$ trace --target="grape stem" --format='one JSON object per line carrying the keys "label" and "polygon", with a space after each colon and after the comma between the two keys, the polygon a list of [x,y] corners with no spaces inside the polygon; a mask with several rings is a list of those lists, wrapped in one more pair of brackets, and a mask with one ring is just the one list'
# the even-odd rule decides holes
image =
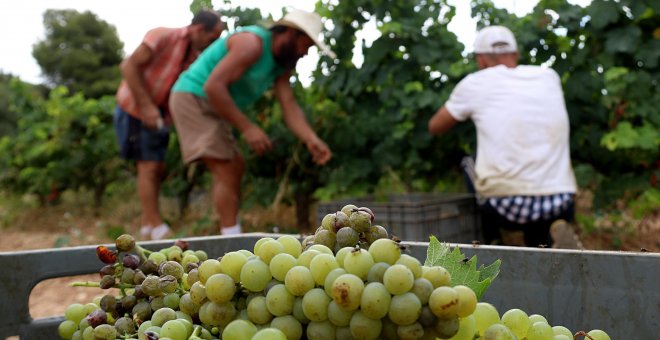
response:
{"label": "grape stem", "polygon": [[148,257],[152,252],[144,248],[137,244],[136,244],[134,248],[136,253],[137,253],[143,263],[145,261],[149,258]]}
{"label": "grape stem", "polygon": [[575,340],[579,340],[578,337],[581,336],[582,336],[589,339],[594,340],[594,338],[590,336],[590,335],[583,331],[576,332],[573,339]]}
{"label": "grape stem", "polygon": [[[90,287],[99,288],[100,286],[100,282],[86,281],[82,282],[72,282],[69,286],[76,287]],[[133,288],[136,286],[129,284],[122,283],[118,284],[115,284],[112,288],[126,289],[127,288]]]}
{"label": "grape stem", "polygon": [[192,334],[192,336],[198,336],[200,334],[201,330],[201,326],[197,325],[194,330]]}

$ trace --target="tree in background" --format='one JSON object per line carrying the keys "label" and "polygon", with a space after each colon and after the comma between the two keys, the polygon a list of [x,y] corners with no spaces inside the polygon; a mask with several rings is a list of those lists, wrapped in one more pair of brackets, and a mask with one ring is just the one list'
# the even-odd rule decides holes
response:
{"label": "tree in background", "polygon": [[81,13],[74,10],[59,10],[49,9],[44,14],[45,38],[34,45],[32,53],[51,86],[64,85],[73,93],[82,92],[87,98],[98,98],[104,95],[114,94],[121,78],[118,66],[121,62],[123,57],[123,44],[118,37],[115,27],[100,19],[93,13],[88,11]]}
{"label": "tree in background", "polygon": [[10,81],[13,77],[11,74],[7,74],[0,72],[0,137],[7,135],[11,135],[15,134],[17,125],[17,113],[10,109]]}

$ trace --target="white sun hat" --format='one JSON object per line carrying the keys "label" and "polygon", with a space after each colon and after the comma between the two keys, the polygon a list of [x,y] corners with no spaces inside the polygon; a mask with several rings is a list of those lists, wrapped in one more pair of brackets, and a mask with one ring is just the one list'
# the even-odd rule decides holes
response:
{"label": "white sun hat", "polygon": [[494,26],[485,27],[477,33],[474,45],[474,53],[479,54],[496,54],[511,53],[518,52],[516,40],[512,32],[507,27],[494,25]]}
{"label": "white sun hat", "polygon": [[291,27],[298,29],[308,35],[321,51],[332,58],[336,58],[335,53],[331,51],[329,47],[321,40],[319,38],[322,32],[323,25],[320,17],[317,13],[308,12],[296,9],[292,9],[281,19],[275,22],[274,25],[279,25]]}

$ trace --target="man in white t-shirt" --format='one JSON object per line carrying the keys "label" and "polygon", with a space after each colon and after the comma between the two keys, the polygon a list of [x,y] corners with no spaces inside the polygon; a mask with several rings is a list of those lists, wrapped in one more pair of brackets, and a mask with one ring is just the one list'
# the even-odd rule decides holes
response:
{"label": "man in white t-shirt", "polygon": [[471,119],[477,128],[477,143],[476,162],[468,160],[464,165],[475,189],[482,216],[482,229],[486,243],[502,243],[500,230],[523,230],[525,246],[551,245],[550,225],[558,219],[572,220],[574,211],[574,195],[576,191],[576,184],[570,158],[569,141],[569,123],[560,80],[556,72],[550,68],[516,64],[519,56],[515,38],[510,30],[501,26],[491,26],[481,30],[477,35],[474,48],[475,57],[480,70],[466,77],[456,86],[447,102],[429,121],[429,131],[433,134],[443,134],[458,122]]}

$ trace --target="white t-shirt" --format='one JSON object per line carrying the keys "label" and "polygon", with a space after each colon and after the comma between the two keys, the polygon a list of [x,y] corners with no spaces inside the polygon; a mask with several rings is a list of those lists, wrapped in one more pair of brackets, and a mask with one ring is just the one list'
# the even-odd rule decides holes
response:
{"label": "white t-shirt", "polygon": [[560,193],[575,193],[576,183],[570,160],[569,137],[569,122],[559,77],[553,69],[536,66],[519,66],[512,68],[500,65],[481,70],[466,77],[455,88],[445,106],[451,115],[458,121],[472,119],[477,128],[477,150],[475,170],[477,178],[474,184],[478,194],[483,197],[491,197],[517,195],[546,195]]}

